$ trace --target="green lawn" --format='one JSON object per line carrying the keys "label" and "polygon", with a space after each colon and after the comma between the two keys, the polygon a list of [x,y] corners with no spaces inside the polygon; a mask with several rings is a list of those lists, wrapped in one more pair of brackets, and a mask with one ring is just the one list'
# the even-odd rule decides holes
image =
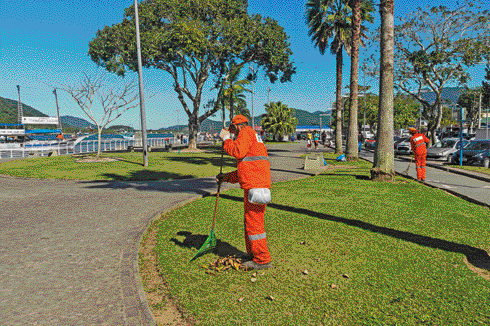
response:
{"label": "green lawn", "polygon": [[[176,299],[181,309],[204,325],[490,325],[490,281],[470,270],[464,261],[465,257],[479,267],[487,266],[484,274],[490,277],[490,259],[481,251],[490,249],[490,222],[488,209],[472,204],[443,192],[400,178],[394,183],[374,183],[368,180],[370,164],[359,161],[354,168],[347,168],[297,181],[273,184],[273,202],[266,210],[266,227],[269,247],[275,267],[259,276],[255,284],[250,281],[252,272],[232,271],[214,276],[206,274],[201,266],[215,260],[218,256],[210,254],[189,262],[210,231],[215,198],[210,196],[170,212],[154,223],[151,228],[158,228],[158,269],[168,283],[168,295]],[[219,241],[218,250],[221,256],[244,251],[242,190],[234,189],[223,193],[220,197],[216,230]],[[148,292],[156,291],[147,287]]]}
{"label": "green lawn", "polygon": [[[21,177],[92,180],[123,180],[127,181],[140,180],[161,180],[190,178],[212,176],[218,174],[221,158],[219,151],[211,151],[207,153],[184,153],[152,152],[148,154],[149,166],[144,168],[142,153],[121,153],[103,154],[102,157],[117,158],[119,161],[99,163],[94,162],[88,163],[75,162],[81,157],[67,155],[54,157],[32,158],[22,160],[5,162],[0,164],[0,174]],[[236,168],[236,160],[225,154],[223,171],[228,172]]]}

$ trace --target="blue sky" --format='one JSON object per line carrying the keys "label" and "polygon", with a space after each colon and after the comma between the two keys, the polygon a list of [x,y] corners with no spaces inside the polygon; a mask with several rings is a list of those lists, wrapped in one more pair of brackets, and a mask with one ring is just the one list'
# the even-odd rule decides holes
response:
{"label": "blue sky", "polygon": [[[132,0],[72,0],[54,1],[24,0],[26,1],[0,0],[0,68],[0,97],[18,99],[16,85],[21,85],[21,101],[51,116],[56,116],[55,98],[52,92],[54,84],[75,84],[81,80],[83,72],[95,72],[97,68],[87,55],[89,43],[100,28],[120,22],[123,17],[123,10],[133,4]],[[291,107],[312,112],[330,108],[335,95],[335,57],[328,52],[323,57],[311,42],[304,22],[305,0],[249,0],[249,13],[256,13],[276,19],[290,37],[290,41],[297,72],[289,83],[281,84],[269,84],[260,73],[258,80],[254,85],[254,115],[265,113],[264,105],[267,101],[267,88],[270,87],[270,100],[283,102]],[[165,72],[145,69],[143,73],[145,93],[155,95],[146,102],[147,126],[153,129],[179,124],[187,124],[187,117],[172,88],[172,82]],[[61,115],[70,115],[87,118],[66,93],[59,91],[58,96],[60,105]],[[140,123],[139,116],[139,107],[125,113],[115,124],[123,124],[138,128]],[[395,15],[403,15],[414,8],[411,2],[397,1]],[[472,69],[473,80],[468,85],[479,86],[483,77],[483,67]],[[344,85],[348,84],[350,65],[348,57],[344,55]],[[418,1],[417,6],[447,4],[447,1]],[[375,12],[375,23],[368,26],[373,29],[379,26],[379,13]],[[377,93],[378,85],[374,81],[371,88]],[[214,93],[207,93],[204,99],[212,97]],[[253,106],[249,95],[247,107]]]}

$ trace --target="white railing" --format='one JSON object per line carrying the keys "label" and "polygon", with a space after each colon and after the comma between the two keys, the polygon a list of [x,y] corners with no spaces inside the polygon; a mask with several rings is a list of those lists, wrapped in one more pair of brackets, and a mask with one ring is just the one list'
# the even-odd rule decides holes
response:
{"label": "white railing", "polygon": [[[19,158],[33,156],[48,156],[54,153],[59,155],[74,154],[84,154],[97,152],[98,146],[98,140],[89,140],[87,141],[80,141],[74,146],[71,144],[60,144],[47,146],[33,147],[10,148],[4,149],[0,148],[0,158]],[[134,146],[134,141],[129,139],[101,139],[101,151],[121,151],[128,150],[128,146]],[[181,141],[174,138],[169,141],[162,138],[150,138],[148,141],[148,146],[155,148],[164,148],[171,144],[173,146],[181,145]]]}

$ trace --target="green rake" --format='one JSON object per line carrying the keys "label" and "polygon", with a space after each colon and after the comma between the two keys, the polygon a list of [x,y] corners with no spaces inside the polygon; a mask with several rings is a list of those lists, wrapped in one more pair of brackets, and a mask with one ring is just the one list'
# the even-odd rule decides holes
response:
{"label": "green rake", "polygon": [[[221,183],[218,183],[218,186],[216,198],[215,205],[213,221],[211,231],[204,243],[195,255],[190,261],[192,261],[199,257],[203,256],[207,253],[212,251],[216,248],[217,240],[214,229],[215,228],[217,213],[218,202],[220,193]],[[221,155],[221,159],[220,174],[222,173],[223,164],[224,146],[224,142],[223,144]]]}

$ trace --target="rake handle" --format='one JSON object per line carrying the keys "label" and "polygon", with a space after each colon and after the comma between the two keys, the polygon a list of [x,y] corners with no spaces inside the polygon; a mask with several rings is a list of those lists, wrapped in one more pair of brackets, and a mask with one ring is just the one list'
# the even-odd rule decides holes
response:
{"label": "rake handle", "polygon": [[[220,193],[221,185],[221,181],[218,185],[217,193],[215,203],[214,215],[213,219],[212,228],[213,231],[216,223],[217,212],[218,202]],[[224,148],[224,142],[223,142],[221,154],[220,173],[221,175],[223,167]]]}

